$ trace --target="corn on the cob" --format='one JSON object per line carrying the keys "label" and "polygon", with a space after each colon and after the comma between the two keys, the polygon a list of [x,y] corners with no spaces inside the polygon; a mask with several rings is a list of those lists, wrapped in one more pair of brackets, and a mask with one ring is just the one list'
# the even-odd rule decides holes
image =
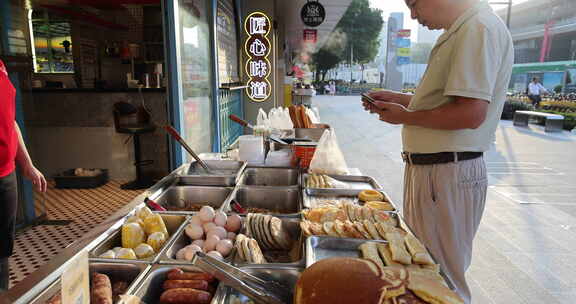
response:
{"label": "corn on the cob", "polygon": [[162,218],[159,214],[153,214],[145,219],[144,222],[144,230],[148,236],[149,235],[158,232],[164,233],[165,237],[168,238],[169,236],[164,222]]}
{"label": "corn on the cob", "polygon": [[134,250],[135,253],[137,257],[141,259],[149,257],[154,255],[154,251],[152,247],[149,245],[145,243],[141,243],[143,244],[139,244]]}
{"label": "corn on the cob", "polygon": [[145,235],[142,229],[139,224],[135,223],[127,223],[122,226],[122,247],[127,248],[134,248],[140,244],[145,242]]}
{"label": "corn on the cob", "polygon": [[159,252],[162,247],[166,241],[166,237],[164,233],[160,232],[156,232],[149,235],[147,240],[147,244],[151,246],[154,250],[155,252]]}
{"label": "corn on the cob", "polygon": [[118,253],[117,258],[122,259],[137,259],[136,255],[133,249],[129,248],[122,248]]}
{"label": "corn on the cob", "polygon": [[142,219],[141,219],[137,216],[130,216],[126,221],[126,223],[135,223],[139,224],[142,229],[144,229],[144,223]]}
{"label": "corn on the cob", "polygon": [[136,215],[143,221],[150,216],[154,215],[153,214],[153,213],[148,207],[144,206],[145,207],[142,207],[136,211]]}

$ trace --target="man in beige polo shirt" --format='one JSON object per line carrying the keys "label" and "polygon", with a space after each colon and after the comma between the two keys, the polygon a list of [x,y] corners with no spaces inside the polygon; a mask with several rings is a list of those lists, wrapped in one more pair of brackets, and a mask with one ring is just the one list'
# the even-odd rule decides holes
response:
{"label": "man in beige polo shirt", "polygon": [[485,205],[487,186],[486,168],[482,154],[489,149],[502,111],[513,64],[513,43],[506,26],[485,2],[476,0],[406,0],[413,18],[431,29],[445,29],[444,35],[440,36],[430,55],[427,69],[414,95],[410,95],[387,91],[376,92],[369,94],[378,101],[373,105],[364,101],[364,108],[379,114],[381,120],[393,124],[403,124],[403,157],[406,163],[404,193],[404,217],[417,236],[424,241],[444,270],[453,279],[458,292],[467,303],[471,302],[470,291],[465,279],[465,273],[471,262],[473,239],[478,228]]}

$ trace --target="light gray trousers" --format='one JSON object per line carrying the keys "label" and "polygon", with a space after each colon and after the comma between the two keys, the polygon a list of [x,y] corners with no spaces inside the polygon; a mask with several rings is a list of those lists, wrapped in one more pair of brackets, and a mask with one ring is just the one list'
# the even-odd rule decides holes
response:
{"label": "light gray trousers", "polygon": [[485,205],[487,188],[487,179],[485,161],[481,157],[472,160],[432,165],[414,165],[406,164],[404,182],[404,218],[418,238],[423,241],[446,274],[450,276],[456,287],[459,295],[464,299],[465,303],[471,303],[470,290],[465,279],[465,273],[471,263],[473,240],[479,226]]}

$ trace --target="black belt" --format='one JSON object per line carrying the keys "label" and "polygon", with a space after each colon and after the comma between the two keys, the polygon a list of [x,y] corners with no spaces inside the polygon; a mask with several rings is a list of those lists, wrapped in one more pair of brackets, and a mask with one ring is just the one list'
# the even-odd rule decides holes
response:
{"label": "black belt", "polygon": [[402,152],[402,157],[404,161],[410,164],[419,165],[429,165],[446,163],[455,162],[474,159],[481,157],[483,154],[483,152],[444,152],[424,154],[416,153]]}

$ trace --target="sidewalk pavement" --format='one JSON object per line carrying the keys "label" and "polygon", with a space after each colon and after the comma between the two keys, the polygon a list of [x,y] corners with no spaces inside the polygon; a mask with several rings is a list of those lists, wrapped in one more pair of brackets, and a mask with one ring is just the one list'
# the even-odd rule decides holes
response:
{"label": "sidewalk pavement", "polygon": [[[473,294],[473,304],[491,304],[551,303],[576,304],[576,136],[568,132],[556,133],[545,133],[542,127],[531,125],[527,128],[514,127],[511,121],[501,121],[496,134],[496,143],[485,155],[489,176],[489,186],[485,213],[475,241],[472,265],[467,275]],[[401,126],[392,125],[379,121],[376,115],[372,115],[362,110],[359,96],[316,96],[312,105],[319,108],[322,122],[330,124],[336,131],[339,142],[349,166],[359,168],[364,174],[375,177],[395,202],[402,205],[403,166],[401,156]]]}

